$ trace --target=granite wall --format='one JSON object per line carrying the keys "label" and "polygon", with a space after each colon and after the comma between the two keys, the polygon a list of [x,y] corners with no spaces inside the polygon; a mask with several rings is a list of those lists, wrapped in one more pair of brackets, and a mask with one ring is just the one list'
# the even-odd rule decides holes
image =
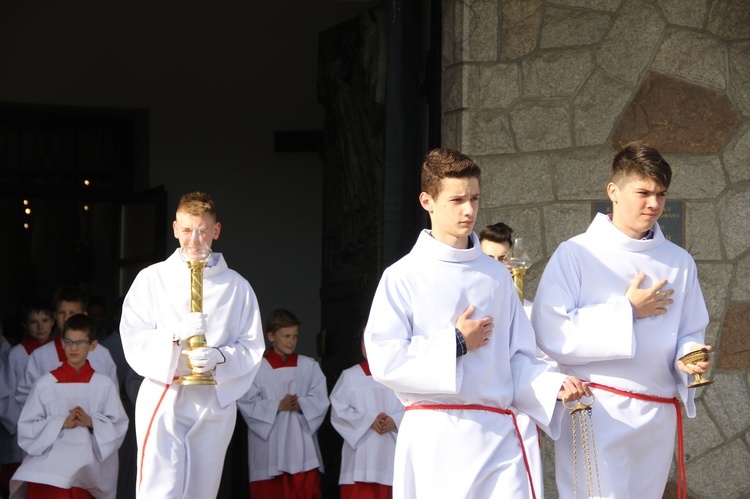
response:
{"label": "granite wall", "polygon": [[[592,203],[606,200],[605,187],[614,146],[637,138],[658,148],[674,168],[668,199],[684,202],[684,246],[696,260],[711,319],[706,342],[715,346],[714,384],[698,391],[698,418],[685,420],[688,483],[691,498],[750,498],[750,280],[750,1],[736,0],[445,0],[443,50],[443,146],[457,148],[473,157],[483,169],[482,207],[477,227],[503,220],[529,242],[533,263],[525,285],[531,300],[546,262],[560,242],[585,230],[592,217]],[[546,442],[547,497],[556,497],[550,444]],[[674,494],[673,481],[664,496]]]}

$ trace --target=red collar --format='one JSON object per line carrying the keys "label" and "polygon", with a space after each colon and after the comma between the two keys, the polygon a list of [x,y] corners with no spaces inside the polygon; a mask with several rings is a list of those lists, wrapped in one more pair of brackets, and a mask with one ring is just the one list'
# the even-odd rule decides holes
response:
{"label": "red collar", "polygon": [[27,354],[30,355],[33,351],[42,346],[50,341],[49,337],[46,342],[42,342],[34,338],[28,338],[22,342],[22,344]]}
{"label": "red collar", "polygon": [[93,369],[90,365],[89,361],[87,360],[84,365],[77,372],[66,360],[61,366],[50,372],[56,378],[58,383],[89,383],[95,371]]}
{"label": "red collar", "polygon": [[369,366],[369,362],[366,360],[362,362],[359,365],[362,369],[364,372],[366,376],[371,376],[371,372]]}
{"label": "red collar", "polygon": [[285,367],[297,367],[298,354],[293,354],[289,355],[286,360],[283,360],[281,355],[280,355],[272,348],[266,351],[265,357],[273,369]]}
{"label": "red collar", "polygon": [[54,344],[57,352],[58,360],[64,364],[66,363],[66,357],[62,343],[62,334],[59,335],[54,338]]}

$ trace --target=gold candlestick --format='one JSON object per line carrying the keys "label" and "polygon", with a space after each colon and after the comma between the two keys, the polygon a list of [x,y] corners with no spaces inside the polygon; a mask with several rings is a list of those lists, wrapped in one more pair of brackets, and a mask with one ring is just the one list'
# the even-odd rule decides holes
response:
{"label": "gold candlestick", "polygon": [[528,269],[528,265],[530,261],[523,238],[516,238],[507,255],[506,254],[505,262],[511,273],[516,290],[520,300],[523,304],[524,296],[524,277]]}
{"label": "gold candlestick", "polygon": [[[203,312],[203,272],[208,261],[187,261],[188,268],[190,269],[190,289],[191,297],[190,302],[191,312]],[[191,374],[181,376],[175,383],[178,385],[216,385],[216,381],[211,374],[196,372],[188,357],[187,364],[191,370]],[[190,337],[186,342],[187,349],[190,351],[207,346],[207,342],[205,334],[201,334]]]}
{"label": "gold candlestick", "polygon": [[510,267],[509,271],[510,270],[516,291],[521,302],[523,303],[524,297],[524,279],[526,272],[528,268],[525,266],[516,266],[514,267]]}

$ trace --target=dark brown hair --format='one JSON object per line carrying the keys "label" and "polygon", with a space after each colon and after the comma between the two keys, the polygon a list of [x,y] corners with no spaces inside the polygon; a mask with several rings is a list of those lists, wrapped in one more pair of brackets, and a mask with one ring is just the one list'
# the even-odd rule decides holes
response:
{"label": "dark brown hair", "polygon": [[82,332],[88,335],[89,341],[94,341],[96,338],[96,331],[92,319],[86,315],[82,314],[75,314],[67,319],[64,324],[62,330],[62,336],[64,339],[66,331],[73,330]]}
{"label": "dark brown hair", "polygon": [[512,235],[512,230],[509,226],[502,222],[499,222],[495,224],[486,226],[480,233],[479,236],[480,241],[486,240],[497,243],[508,243],[511,248],[513,244]]}
{"label": "dark brown hair", "polygon": [[268,317],[266,323],[266,327],[265,329],[267,333],[274,333],[280,329],[293,326],[297,326],[301,324],[295,315],[291,311],[284,309],[276,309],[271,312]]}
{"label": "dark brown hair", "polygon": [[631,142],[626,144],[615,154],[610,171],[610,181],[618,185],[623,180],[633,175],[640,178],[648,178],[653,179],[659,182],[667,189],[671,182],[672,171],[670,166],[667,162],[656,149],[641,142]]}
{"label": "dark brown hair", "polygon": [[470,178],[474,177],[481,180],[481,170],[472,159],[460,152],[454,149],[444,148],[437,148],[428,153],[422,166],[421,181],[421,190],[429,195],[434,199],[440,194],[441,188],[441,181],[445,178]]}

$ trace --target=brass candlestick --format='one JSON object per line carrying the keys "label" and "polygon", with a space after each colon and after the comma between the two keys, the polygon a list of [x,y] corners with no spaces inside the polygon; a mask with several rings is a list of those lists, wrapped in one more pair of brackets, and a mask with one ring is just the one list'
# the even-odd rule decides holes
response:
{"label": "brass candlestick", "polygon": [[516,291],[521,302],[523,303],[524,297],[524,278],[527,270],[527,266],[517,266],[515,267],[510,267],[509,271],[510,270]]}
{"label": "brass candlestick", "polygon": [[[208,258],[212,251],[203,244],[203,251],[198,253],[201,260],[193,260],[187,259],[186,262],[190,271],[190,304],[191,312],[203,313],[203,272],[206,267]],[[192,366],[188,357],[186,361],[188,366],[191,370],[191,374],[181,376],[175,383],[178,385],[216,385],[216,381],[211,374],[195,372],[195,366]],[[205,334],[200,334],[190,337],[186,342],[187,349],[190,351],[207,346],[207,342]],[[182,252],[183,256],[196,253],[195,246],[200,245],[202,241],[200,231],[195,230],[191,236],[191,244],[194,246],[190,248],[184,248]]]}
{"label": "brass candlestick", "polygon": [[516,238],[505,259],[506,265],[509,269],[513,279],[514,285],[520,300],[523,304],[524,296],[524,278],[527,271],[530,259],[526,250],[523,238]]}
{"label": "brass candlestick", "polygon": [[[679,360],[686,364],[694,364],[707,361],[709,357],[709,351],[705,348],[701,348],[701,349],[693,351],[679,358]],[[694,381],[686,386],[689,388],[695,388],[713,383],[713,380],[704,377],[699,373],[694,375]]]}

